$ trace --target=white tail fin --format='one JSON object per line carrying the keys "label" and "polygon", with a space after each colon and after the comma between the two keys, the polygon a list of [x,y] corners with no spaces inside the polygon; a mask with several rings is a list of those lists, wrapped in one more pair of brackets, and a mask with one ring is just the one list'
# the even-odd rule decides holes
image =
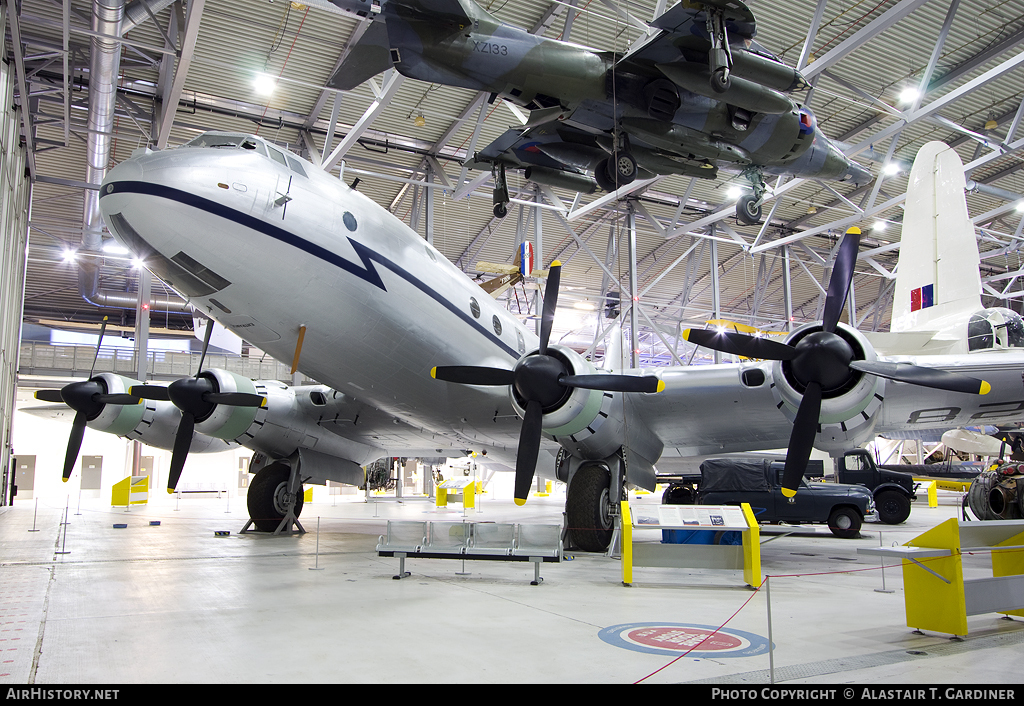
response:
{"label": "white tail fin", "polygon": [[982,308],[978,248],[973,225],[968,215],[962,162],[955,151],[942,142],[929,142],[920,149],[912,167],[907,193],[890,330],[894,332],[917,331],[944,331],[955,321],[965,328],[958,337],[965,336],[967,319]]}

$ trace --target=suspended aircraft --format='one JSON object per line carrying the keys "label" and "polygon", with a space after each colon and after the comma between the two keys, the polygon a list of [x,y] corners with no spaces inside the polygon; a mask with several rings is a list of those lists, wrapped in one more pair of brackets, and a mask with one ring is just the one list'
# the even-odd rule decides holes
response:
{"label": "suspended aircraft", "polygon": [[[602,552],[610,540],[619,501],[628,487],[654,489],[659,458],[790,447],[784,486],[796,489],[812,445],[825,450],[851,449],[883,431],[1012,421],[1024,407],[1019,388],[1024,355],[1018,350],[881,358],[864,334],[839,322],[857,257],[857,232],[847,234],[833,269],[822,321],[805,324],[780,342],[731,334],[699,340],[756,360],[736,364],[599,371],[575,350],[549,340],[559,292],[560,263],[550,263],[538,336],[397,218],[326,172],[258,137],[235,133],[206,133],[179,147],[156,152],[144,149],[109,172],[101,187],[100,210],[114,237],[204,313],[280,360],[297,359],[297,369],[323,384],[306,388],[248,379],[224,370],[206,369],[158,390],[114,375],[92,377],[104,393],[127,393],[181,410],[173,444],[175,469],[185,465],[186,438],[198,433],[256,449],[248,508],[258,527],[272,527],[298,505],[302,482],[362,484],[362,465],[384,456],[442,456],[472,451],[515,470],[515,498],[525,503],[537,468],[567,483],[567,525],[573,546]],[[88,426],[100,422],[121,435],[139,416],[138,406],[92,395],[85,405],[70,394],[64,400],[82,412]],[[129,433],[151,444],[144,418]]]}
{"label": "suspended aircraft", "polygon": [[523,169],[528,180],[590,194],[600,188],[610,192],[639,178],[674,174],[713,180],[720,169],[743,175],[752,188],[737,201],[736,216],[745,224],[759,223],[769,173],[867,184],[871,173],[847,158],[818,128],[814,114],[792,96],[809,85],[803,77],[754,40],[757,25],[751,11],[740,0],[709,0],[678,3],[652,22],[653,35],[623,54],[596,51],[576,44],[542,37],[498,20],[471,0],[332,0],[316,4],[371,21],[328,84],[345,91],[392,67],[408,78],[487,92],[531,111],[524,128],[510,129],[470,159],[469,167],[494,171],[494,215],[507,215],[506,168]]}

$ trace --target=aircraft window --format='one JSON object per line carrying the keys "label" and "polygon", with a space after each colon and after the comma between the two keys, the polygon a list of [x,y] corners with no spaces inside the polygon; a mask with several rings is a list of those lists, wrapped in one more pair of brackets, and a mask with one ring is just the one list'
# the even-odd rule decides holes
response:
{"label": "aircraft window", "polygon": [[254,140],[248,139],[242,142],[241,147],[244,149],[253,150],[264,156],[268,156],[265,146],[261,142]]}
{"label": "aircraft window", "polygon": [[992,325],[983,314],[975,314],[970,319],[968,325],[968,341],[969,351],[992,349],[994,341],[994,334]]}
{"label": "aircraft window", "polygon": [[355,218],[351,213],[346,211],[343,216],[343,221],[346,228],[350,231],[354,232],[357,227],[357,222]]}
{"label": "aircraft window", "polygon": [[234,135],[212,134],[206,133],[184,144],[185,147],[204,148],[238,148],[243,141],[248,141],[244,135]]}
{"label": "aircraft window", "polygon": [[480,314],[480,307],[478,301],[474,298],[470,297],[470,308],[471,312],[475,318],[479,318]]}
{"label": "aircraft window", "polygon": [[288,166],[284,154],[279,150],[273,147],[268,145],[268,149],[270,157],[276,162],[286,167]]}
{"label": "aircraft window", "polygon": [[500,336],[502,331],[502,327],[501,322],[497,315],[492,316],[492,325],[494,330],[496,334]]}
{"label": "aircraft window", "polygon": [[304,177],[308,176],[307,175],[300,162],[296,159],[290,155],[286,155],[289,167],[294,171]]}
{"label": "aircraft window", "polygon": [[1018,314],[1010,310],[1003,310],[1006,329],[1007,347],[1024,347],[1024,319]]}

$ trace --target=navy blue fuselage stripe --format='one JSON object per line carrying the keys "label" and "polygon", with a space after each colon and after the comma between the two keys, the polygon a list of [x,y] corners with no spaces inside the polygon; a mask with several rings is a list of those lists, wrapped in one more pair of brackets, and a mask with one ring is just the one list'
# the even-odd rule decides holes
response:
{"label": "navy blue fuselage stripe", "polygon": [[382,290],[387,290],[372,262],[381,264],[435,300],[494,343],[514,359],[520,358],[518,352],[442,295],[393,261],[350,237],[348,239],[362,263],[361,267],[328,250],[284,229],[216,202],[185,191],[153,183],[132,181],[119,181],[106,184],[101,191],[101,198],[111,194],[132,193],[155,196],[183,204],[225,219],[294,247],[340,268]]}

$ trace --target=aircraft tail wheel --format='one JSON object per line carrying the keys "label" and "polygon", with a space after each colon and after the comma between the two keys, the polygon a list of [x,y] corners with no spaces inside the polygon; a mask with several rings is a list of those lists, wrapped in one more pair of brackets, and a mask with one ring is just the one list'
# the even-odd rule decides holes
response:
{"label": "aircraft tail wheel", "polygon": [[597,552],[605,552],[612,538],[614,522],[610,484],[610,474],[604,467],[596,464],[583,465],[573,476],[567,492],[566,509],[566,520],[571,543],[582,551]]}
{"label": "aircraft tail wheel", "polygon": [[506,217],[508,213],[507,206],[503,203],[499,203],[494,205],[493,210],[493,215],[497,218],[502,219]]}
{"label": "aircraft tail wheel", "polygon": [[265,467],[258,472],[249,487],[247,495],[247,506],[251,520],[259,532],[274,532],[288,513],[289,508],[294,504],[293,512],[296,518],[300,515],[304,499],[301,484],[295,494],[287,492],[291,471],[290,467],[285,463],[277,462]]}
{"label": "aircraft tail wheel", "polygon": [[762,205],[753,194],[741,196],[737,203],[736,214],[738,219],[743,223],[747,225],[755,225],[760,223],[762,212]]}
{"label": "aircraft tail wheel", "polygon": [[727,67],[722,67],[712,72],[709,82],[712,90],[719,94],[724,93],[730,89],[731,85],[731,79]]}

